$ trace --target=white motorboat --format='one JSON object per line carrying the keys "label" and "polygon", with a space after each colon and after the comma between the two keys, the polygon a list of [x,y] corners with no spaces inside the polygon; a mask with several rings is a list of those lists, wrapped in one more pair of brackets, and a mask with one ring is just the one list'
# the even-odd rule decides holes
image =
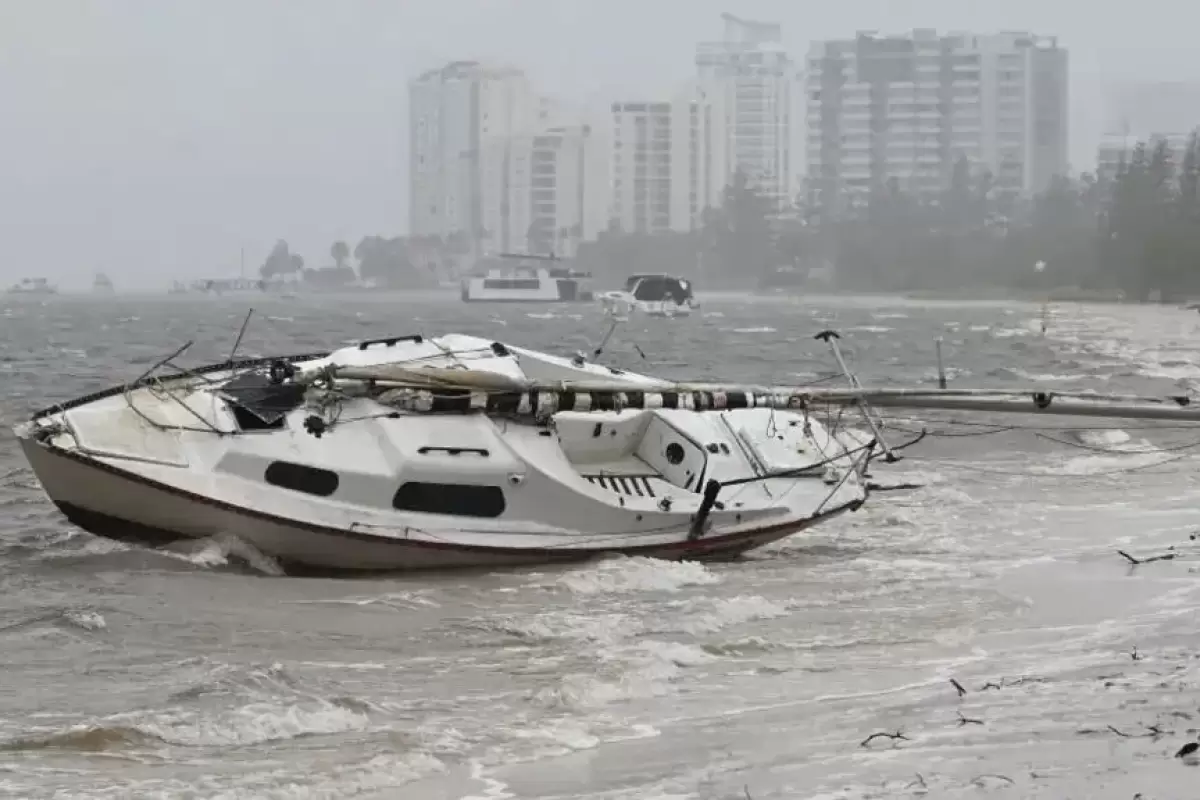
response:
{"label": "white motorboat", "polygon": [[[533,266],[527,263],[509,263],[483,269],[477,274],[465,275],[461,281],[461,298],[465,302],[569,303],[594,301],[590,273],[559,265]],[[559,262],[556,257],[515,254],[501,254],[499,258],[532,261]]]}
{"label": "white motorboat", "polygon": [[634,312],[657,317],[688,317],[699,305],[694,297],[692,284],[688,280],[665,274],[637,274],[629,277],[623,289],[601,293],[600,300],[607,312],[621,316],[628,316]]}
{"label": "white motorboat", "polygon": [[57,287],[49,283],[46,278],[25,278],[13,285],[7,290],[8,294],[27,295],[51,295],[59,293]]}
{"label": "white motorboat", "polygon": [[512,565],[580,559],[611,552],[674,559],[725,559],[808,529],[865,502],[864,473],[872,445],[854,447],[831,435],[794,395],[673,384],[668,381],[464,335],[378,339],[326,353],[227,362],[187,371],[166,358],[139,379],[41,411],[15,429],[24,453],[49,497],[73,524],[104,537],[155,544],[233,534],[290,569],[362,571]]}

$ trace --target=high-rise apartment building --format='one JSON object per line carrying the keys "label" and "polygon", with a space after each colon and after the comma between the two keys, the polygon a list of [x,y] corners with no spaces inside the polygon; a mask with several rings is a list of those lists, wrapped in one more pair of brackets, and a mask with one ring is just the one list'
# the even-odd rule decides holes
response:
{"label": "high-rise apartment building", "polygon": [[526,75],[518,69],[462,60],[425,73],[410,84],[410,234],[418,236],[466,235],[478,251],[523,251],[534,242],[540,247],[573,248],[581,236],[591,236],[606,223],[607,198],[603,139],[551,101],[535,92]]}
{"label": "high-rise apartment building", "polygon": [[702,105],[692,99],[690,90],[672,101],[649,102],[643,101],[613,103],[611,107],[611,218],[622,231],[653,233],[670,231],[683,232],[698,226],[704,206],[707,168],[702,154],[706,135]]}
{"label": "high-rise apartment building", "polygon": [[608,223],[608,200],[606,163],[607,147],[603,136],[589,124],[577,123],[546,126],[538,131],[493,139],[489,145],[496,157],[491,160],[499,167],[498,196],[493,200],[490,196],[484,207],[484,225],[495,234],[487,238],[492,250],[503,252],[522,252],[569,257],[574,255],[581,241],[594,238]]}
{"label": "high-rise apartment building", "polygon": [[796,163],[792,152],[793,100],[796,88],[796,70],[781,42],[780,24],[747,20],[724,13],[725,33],[721,41],[700,43],[696,49],[697,97],[709,127],[709,140],[704,148],[708,185],[702,192],[702,206],[720,206],[723,191],[737,170],[743,171],[757,189],[781,207],[791,204],[797,184]]}
{"label": "high-rise apartment building", "polygon": [[410,234],[447,237],[456,233],[478,236],[482,228],[483,176],[495,168],[487,162],[486,139],[525,129],[536,116],[537,100],[524,74],[518,69],[486,66],[474,61],[459,61],[423,74],[410,83]]}
{"label": "high-rise apartment building", "polygon": [[932,30],[922,29],[891,37],[862,31],[853,39],[813,43],[808,55],[806,76],[807,166],[807,200],[824,208],[837,208],[895,177],[907,192],[931,196],[947,185],[956,162],[966,156],[976,172],[991,171],[997,194],[1031,194],[1044,188],[1053,176],[1067,173],[1068,96],[1067,53],[1054,39],[1017,31],[986,35],[963,33],[940,35]]}

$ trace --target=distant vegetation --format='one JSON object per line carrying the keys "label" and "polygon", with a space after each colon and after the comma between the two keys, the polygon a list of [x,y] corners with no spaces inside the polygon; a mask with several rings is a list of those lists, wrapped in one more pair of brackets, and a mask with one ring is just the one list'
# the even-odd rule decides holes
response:
{"label": "distant vegetation", "polygon": [[[331,245],[329,254],[333,264],[316,268],[306,267],[303,257],[290,252],[288,243],[282,239],[277,242],[258,271],[264,279],[298,281],[315,288],[326,289],[346,288],[361,280],[372,285],[390,288],[417,288],[437,286],[439,274],[447,271],[470,251],[461,240],[454,238],[447,242],[438,237],[394,237],[366,236],[351,251],[347,243],[339,240]],[[351,254],[357,262],[357,270],[350,263]]]}
{"label": "distant vegetation", "polygon": [[1003,201],[988,173],[972,176],[968,162],[959,161],[940,197],[921,200],[905,192],[895,179],[879,184],[860,205],[835,210],[798,203],[782,215],[771,215],[764,199],[740,175],[726,191],[723,208],[706,210],[700,229],[689,233],[627,234],[614,230],[581,247],[579,258],[598,272],[664,271],[693,276],[703,288],[744,288],[802,282],[815,269],[828,269],[837,288],[855,291],[968,291],[977,287],[1028,290],[1070,287],[1145,300],[1156,294],[1165,300],[1200,292],[1200,142],[1194,135],[1176,165],[1166,145],[1139,144],[1115,176],[1102,182],[1087,173],[1076,180],[1056,177],[1042,194],[1023,202]]}

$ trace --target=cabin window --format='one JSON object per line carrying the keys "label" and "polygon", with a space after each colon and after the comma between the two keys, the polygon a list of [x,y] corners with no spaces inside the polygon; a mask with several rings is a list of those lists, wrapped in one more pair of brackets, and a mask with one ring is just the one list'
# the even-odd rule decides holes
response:
{"label": "cabin window", "polygon": [[398,510],[459,516],[490,518],[498,517],[505,511],[506,503],[502,488],[495,486],[410,482],[406,482],[400,486],[393,498],[393,507]]}
{"label": "cabin window", "polygon": [[537,278],[529,279],[521,279],[517,278],[509,279],[505,279],[489,278],[484,280],[483,285],[484,289],[511,290],[535,290],[541,287],[541,283]]}
{"label": "cabin window", "polygon": [[274,461],[265,469],[264,478],[271,485],[316,496],[327,497],[335,493],[339,485],[339,476],[333,471],[285,461]]}

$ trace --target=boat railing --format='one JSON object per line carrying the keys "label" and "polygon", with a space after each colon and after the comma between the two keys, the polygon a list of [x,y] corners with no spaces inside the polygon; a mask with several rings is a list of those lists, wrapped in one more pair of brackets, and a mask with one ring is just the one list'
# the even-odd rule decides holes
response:
{"label": "boat railing", "polygon": [[[238,433],[238,429],[224,430],[216,426],[179,397],[174,388],[165,384],[157,375],[159,370],[167,367],[172,368],[182,373],[180,377],[189,377],[210,385],[212,380],[196,374],[192,371],[174,364],[174,360],[192,346],[193,341],[189,341],[166,357],[156,362],[136,379],[123,385],[122,394],[127,405],[134,414],[153,427],[160,430],[183,430],[214,433],[218,435],[232,435]],[[194,428],[190,426],[168,425],[153,419],[137,406],[133,396],[137,388],[146,388],[149,393],[159,399],[169,399],[184,409],[203,424],[205,428]]]}

